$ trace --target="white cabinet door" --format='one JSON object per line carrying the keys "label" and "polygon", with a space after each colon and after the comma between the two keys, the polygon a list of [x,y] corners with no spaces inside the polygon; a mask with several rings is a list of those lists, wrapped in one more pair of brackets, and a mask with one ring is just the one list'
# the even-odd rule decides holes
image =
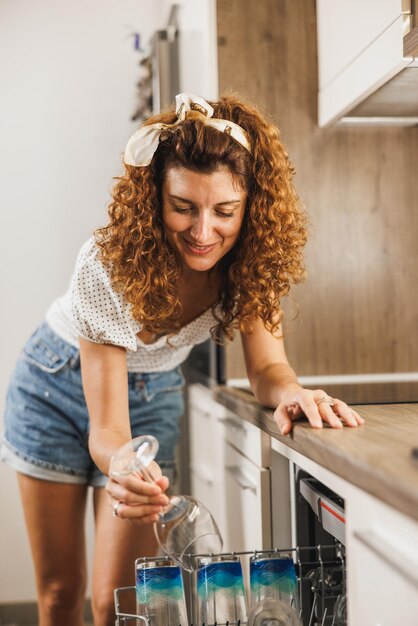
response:
{"label": "white cabinet door", "polygon": [[349,625],[365,624],[372,626],[418,626],[418,523],[369,495],[357,490],[345,500],[348,515],[347,538],[347,556],[349,619]]}
{"label": "white cabinet door", "polygon": [[224,429],[218,419],[225,416],[226,410],[223,406],[213,401],[210,391],[201,385],[192,385],[189,389],[189,417],[190,451],[191,494],[204,503],[213,515],[223,536],[227,534],[227,528],[224,503],[226,499],[224,477]]}
{"label": "white cabinet door", "polygon": [[258,464],[270,458],[270,438],[254,426],[246,422],[212,399],[210,390],[200,385],[194,385],[189,388],[189,410],[191,489],[193,495],[203,502],[214,515],[224,540],[224,551],[238,551],[271,548],[270,471]]}
{"label": "white cabinet door", "polygon": [[317,18],[317,40],[319,63],[318,72],[319,86],[321,90],[327,85],[351,63],[366,50],[372,42],[380,36],[401,14],[402,8],[400,0],[317,0],[316,4]]}
{"label": "white cabinet door", "polygon": [[225,550],[230,551],[251,551],[271,548],[271,520],[270,497],[270,471],[265,468],[261,468],[255,465],[230,445],[226,443],[225,450],[225,456],[224,475],[226,499],[225,504],[225,510],[227,529],[225,537]]}
{"label": "white cabinet door", "polygon": [[375,530],[365,530],[355,536],[351,547],[355,552],[355,565],[360,571],[357,577],[360,588],[349,590],[356,594],[357,599],[350,624],[364,623],[373,626],[416,626],[418,622],[418,568],[417,555],[412,553],[413,545],[406,543],[401,549],[383,534]]}
{"label": "white cabinet door", "polygon": [[254,425],[244,420],[244,419],[225,409],[225,415],[217,417],[217,420],[223,428],[223,438],[230,443],[254,463],[262,467],[268,467],[271,462],[271,437]]}
{"label": "white cabinet door", "polygon": [[342,116],[409,64],[413,59],[403,59],[403,31],[402,0],[350,0],[317,0],[318,73],[319,77],[318,112],[318,124],[322,127]]}

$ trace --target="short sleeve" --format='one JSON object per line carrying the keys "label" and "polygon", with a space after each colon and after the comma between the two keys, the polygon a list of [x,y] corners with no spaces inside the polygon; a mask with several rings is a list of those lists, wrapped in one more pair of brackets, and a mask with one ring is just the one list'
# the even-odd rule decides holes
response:
{"label": "short sleeve", "polygon": [[78,256],[74,273],[72,278],[71,289],[72,314],[75,327],[79,335],[90,341],[103,344],[107,343],[120,346],[132,351],[137,351],[137,339],[136,334],[142,328],[131,316],[131,305],[125,301],[122,295],[116,292],[112,286],[108,270],[99,257],[99,250],[93,236],[83,245]]}

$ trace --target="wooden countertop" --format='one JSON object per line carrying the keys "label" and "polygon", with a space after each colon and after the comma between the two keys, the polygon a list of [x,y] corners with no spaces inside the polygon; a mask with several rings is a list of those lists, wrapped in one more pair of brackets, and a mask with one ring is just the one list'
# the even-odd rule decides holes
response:
{"label": "wooden countertop", "polygon": [[418,459],[412,457],[412,448],[418,446],[418,403],[356,405],[353,407],[366,421],[365,425],[355,428],[346,427],[341,430],[335,430],[326,426],[322,429],[312,429],[305,420],[296,422],[290,435],[282,436],[272,417],[273,411],[260,405],[250,391],[224,386],[213,387],[214,399],[236,414],[257,426],[270,435],[348,481],[418,521]]}

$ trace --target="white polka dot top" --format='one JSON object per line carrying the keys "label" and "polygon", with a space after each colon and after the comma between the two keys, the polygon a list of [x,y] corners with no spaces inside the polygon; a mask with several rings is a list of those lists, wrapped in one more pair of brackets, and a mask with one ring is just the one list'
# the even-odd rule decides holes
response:
{"label": "white polka dot top", "polygon": [[92,236],[81,248],[68,291],[61,297],[54,301],[47,312],[46,319],[55,332],[66,341],[78,348],[78,336],[96,343],[108,343],[126,348],[128,371],[141,372],[154,372],[171,370],[186,359],[194,345],[204,342],[210,337],[210,329],[217,323],[210,309],[185,326],[176,335],[171,336],[169,344],[166,336],[159,337],[153,344],[146,344],[136,336],[142,326],[132,318],[131,305],[118,293],[112,287],[108,271],[99,258],[99,250]]}

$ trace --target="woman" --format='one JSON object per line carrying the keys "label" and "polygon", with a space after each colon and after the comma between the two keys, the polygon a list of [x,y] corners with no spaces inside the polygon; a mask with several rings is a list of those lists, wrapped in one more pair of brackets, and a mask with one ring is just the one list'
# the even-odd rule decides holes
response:
{"label": "woman", "polygon": [[[134,558],[156,553],[151,524],[164,506],[183,407],[181,390],[183,381],[179,366],[194,345],[220,333],[230,338],[234,327],[241,332],[248,376],[258,401],[275,409],[275,418],[283,434],[289,434],[293,420],[304,414],[315,429],[326,423],[333,428],[362,424],[362,418],[340,400],[333,400],[322,390],[303,390],[287,361],[280,326],[282,297],[287,294],[291,283],[300,281],[303,275],[302,250],[306,240],[305,223],[292,182],[293,171],[277,131],[256,110],[229,96],[210,104],[198,96],[182,94],[176,98],[176,109],[154,117],[130,138],[125,154],[125,173],[115,185],[107,226],[98,230],[80,251],[69,292],[50,306],[45,322],[26,344],[9,387],[2,457],[17,470],[37,577],[41,626],[82,624],[82,608],[86,578],[83,528],[87,486],[94,486],[96,541],[93,577],[93,612],[96,626],[114,624],[113,588],[131,584]],[[135,476],[108,478],[111,458],[118,448],[136,435],[155,434],[161,445],[154,471],[160,478],[152,485]]]}

